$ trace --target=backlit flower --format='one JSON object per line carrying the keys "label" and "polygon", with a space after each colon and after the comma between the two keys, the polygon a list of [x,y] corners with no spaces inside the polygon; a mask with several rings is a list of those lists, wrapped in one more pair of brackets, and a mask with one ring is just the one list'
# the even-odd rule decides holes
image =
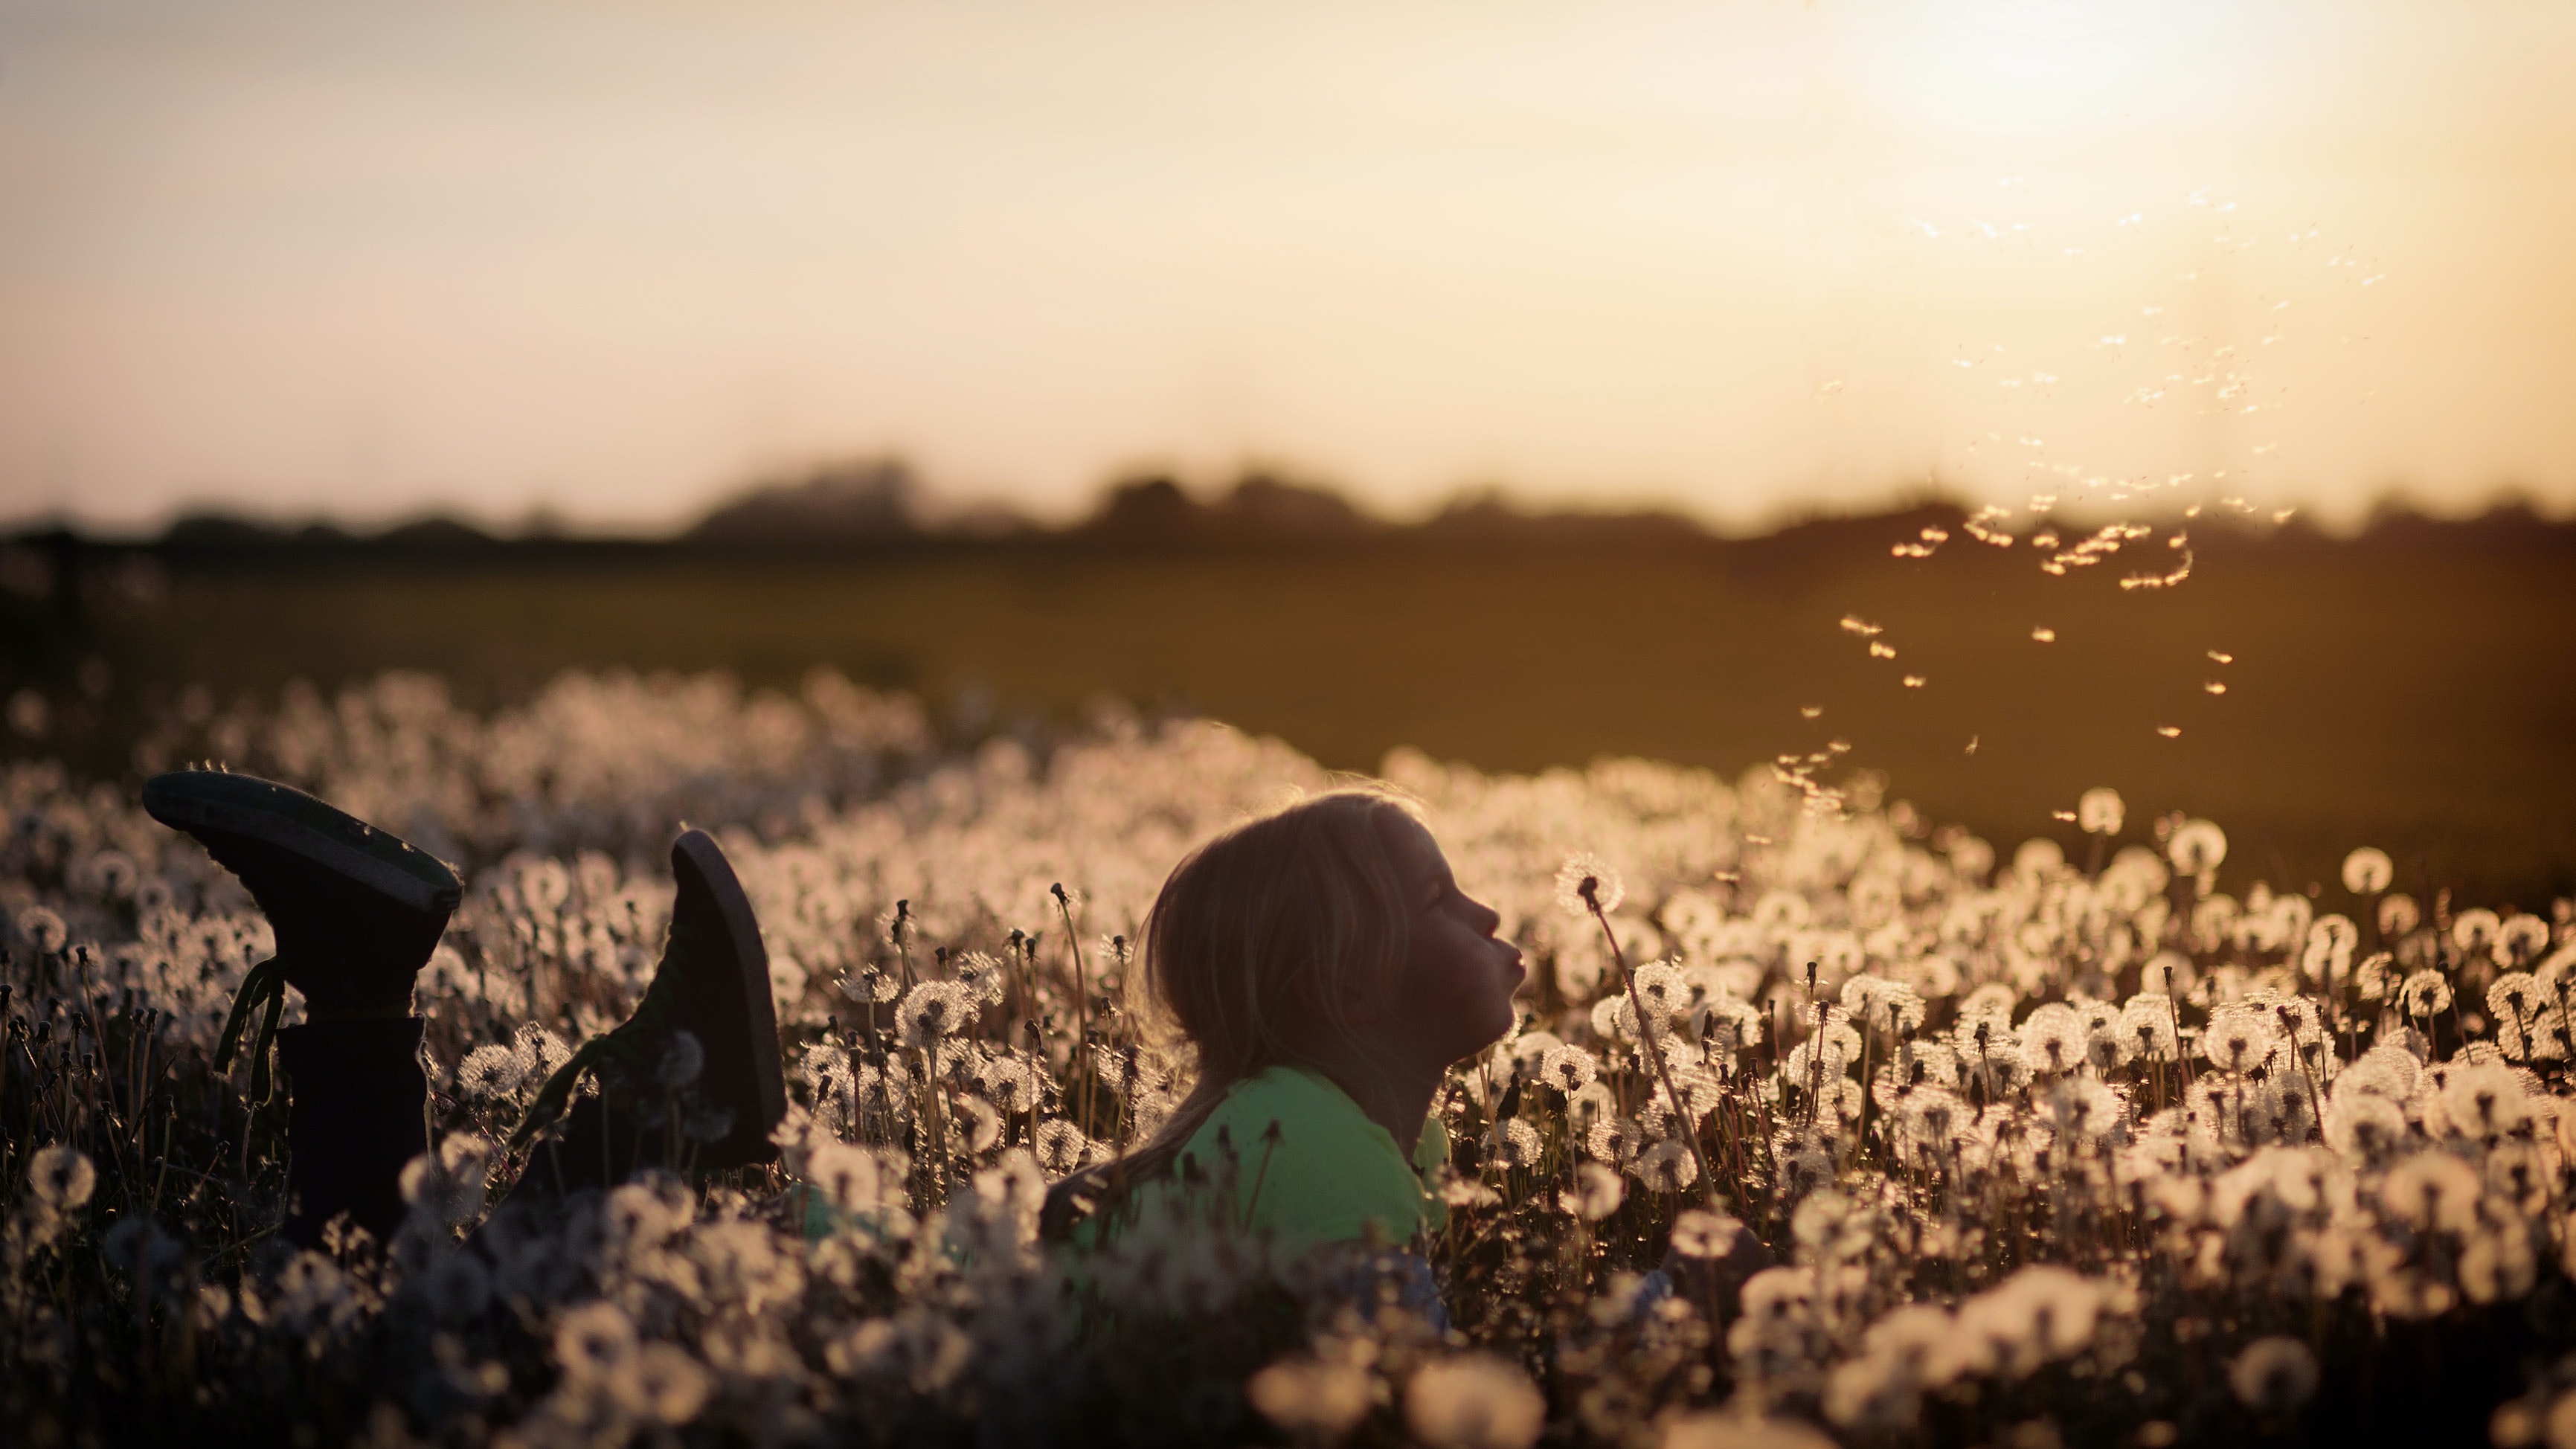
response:
{"label": "backlit flower", "polygon": [[1619,874],[1598,857],[1587,852],[1568,857],[1555,876],[1555,899],[1559,909],[1572,916],[1587,917],[1596,910],[1605,915],[1616,910],[1625,898],[1625,886]]}
{"label": "backlit flower", "polygon": [[1416,1438],[1435,1449],[1526,1449],[1537,1440],[1545,1419],[1546,1401],[1520,1369],[1492,1356],[1474,1352],[1436,1361],[1415,1372],[1404,1393],[1405,1419]]}

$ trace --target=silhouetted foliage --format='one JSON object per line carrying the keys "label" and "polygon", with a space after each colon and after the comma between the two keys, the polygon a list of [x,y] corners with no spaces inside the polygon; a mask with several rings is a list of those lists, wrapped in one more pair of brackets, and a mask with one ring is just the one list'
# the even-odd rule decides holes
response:
{"label": "silhouetted foliage", "polygon": [[687,541],[731,545],[808,546],[834,543],[895,541],[920,536],[921,488],[908,466],[896,459],[878,459],[824,468],[800,479],[757,486],[714,510],[682,536]]}

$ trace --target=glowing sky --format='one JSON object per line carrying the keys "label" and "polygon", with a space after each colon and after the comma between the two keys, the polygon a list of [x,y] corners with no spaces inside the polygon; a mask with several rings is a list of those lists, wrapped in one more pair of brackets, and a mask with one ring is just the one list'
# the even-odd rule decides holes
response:
{"label": "glowing sky", "polygon": [[1674,500],[1724,523],[1885,496],[1932,475],[2001,500],[2175,477],[2348,520],[2393,483],[2454,509],[2516,482],[2560,513],[2576,506],[2576,113],[2553,90],[2576,71],[2576,8],[2553,3],[1930,0],[1781,3],[801,4],[770,0],[0,0],[0,511],[138,524],[198,502],[375,520],[442,506],[504,524],[541,505],[593,525],[667,523],[747,478],[837,456],[900,450],[943,489],[1068,513],[1117,469],[1162,463],[1210,480],[1249,460],[1284,464],[1403,514],[1478,482],[1557,500]]}

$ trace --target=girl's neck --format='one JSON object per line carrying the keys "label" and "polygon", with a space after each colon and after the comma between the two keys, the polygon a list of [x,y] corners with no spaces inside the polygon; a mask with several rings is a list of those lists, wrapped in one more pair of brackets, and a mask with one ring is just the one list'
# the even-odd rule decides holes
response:
{"label": "girl's neck", "polygon": [[1376,1061],[1334,1060],[1323,1063],[1319,1069],[1347,1094],[1373,1122],[1385,1129],[1409,1160],[1416,1150],[1422,1129],[1445,1076],[1445,1069],[1430,1071],[1381,1059]]}

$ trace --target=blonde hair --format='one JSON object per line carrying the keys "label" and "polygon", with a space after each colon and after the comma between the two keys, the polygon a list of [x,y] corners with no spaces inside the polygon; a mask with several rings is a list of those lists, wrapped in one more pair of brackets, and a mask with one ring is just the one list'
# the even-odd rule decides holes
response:
{"label": "blonde hair", "polygon": [[1394,820],[1420,824],[1419,806],[1387,786],[1364,784],[1336,788],[1235,826],[1192,851],[1169,874],[1143,926],[1140,963],[1156,1012],[1198,1050],[1198,1079],[1177,1109],[1149,1141],[1110,1165],[1059,1183],[1047,1206],[1049,1237],[1067,1231],[1076,1205],[1069,1190],[1085,1178],[1112,1198],[1169,1167],[1235,1084],[1276,1065],[1317,1065],[1312,1033],[1317,1028],[1348,1035],[1341,1007],[1351,987],[1384,980],[1398,970],[1411,947],[1409,891],[1385,827]]}

